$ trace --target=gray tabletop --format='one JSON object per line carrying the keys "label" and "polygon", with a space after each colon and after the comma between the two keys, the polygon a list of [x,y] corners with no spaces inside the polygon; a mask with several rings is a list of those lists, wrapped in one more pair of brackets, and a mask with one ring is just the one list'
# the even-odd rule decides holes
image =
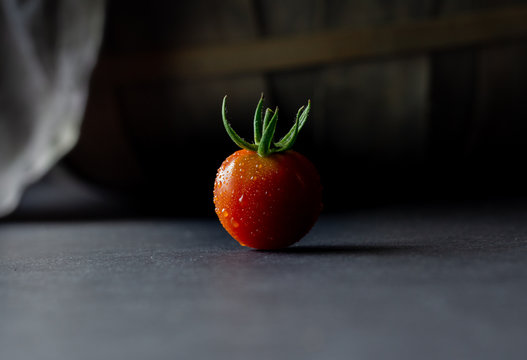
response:
{"label": "gray tabletop", "polygon": [[527,359],[527,205],[483,205],[477,206],[415,207],[363,210],[343,215],[325,215],[305,239],[289,250],[277,252],[254,251],[238,246],[214,219],[137,220],[64,223],[0,223],[0,359],[419,359]]}

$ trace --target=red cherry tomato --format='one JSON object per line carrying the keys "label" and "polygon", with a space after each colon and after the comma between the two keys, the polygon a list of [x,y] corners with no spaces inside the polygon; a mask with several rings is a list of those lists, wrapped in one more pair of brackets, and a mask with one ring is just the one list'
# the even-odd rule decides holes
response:
{"label": "red cherry tomato", "polygon": [[286,247],[300,240],[312,227],[316,221],[322,208],[322,188],[317,170],[309,160],[297,152],[290,150],[307,119],[310,109],[310,101],[305,109],[301,107],[297,114],[295,124],[287,134],[277,142],[273,141],[278,115],[278,110],[267,109],[262,119],[263,94],[254,113],[254,143],[249,143],[239,137],[229,124],[226,117],[225,96],[222,106],[223,123],[228,134],[235,143],[243,148],[228,157],[219,168],[214,185],[214,198],[215,210],[221,223],[231,236],[242,245],[258,249],[277,249]]}
{"label": "red cherry tomato", "polygon": [[312,228],[318,217],[322,207],[322,189],[319,176],[313,164],[301,154],[291,150],[262,157],[253,151],[242,149],[229,156],[219,168],[214,186],[214,198],[215,210],[224,228],[242,245],[258,249],[277,249],[286,247],[298,241]]}

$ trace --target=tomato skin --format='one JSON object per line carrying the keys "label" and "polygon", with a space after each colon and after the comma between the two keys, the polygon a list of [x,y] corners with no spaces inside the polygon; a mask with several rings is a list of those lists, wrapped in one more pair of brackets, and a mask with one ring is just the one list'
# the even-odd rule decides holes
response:
{"label": "tomato skin", "polygon": [[242,245],[258,249],[277,249],[286,247],[300,240],[312,227],[316,221],[322,208],[322,188],[317,170],[309,160],[297,152],[291,150],[262,157],[253,151],[242,149],[229,156],[218,170],[214,186],[214,198],[215,210],[221,223],[228,233]]}

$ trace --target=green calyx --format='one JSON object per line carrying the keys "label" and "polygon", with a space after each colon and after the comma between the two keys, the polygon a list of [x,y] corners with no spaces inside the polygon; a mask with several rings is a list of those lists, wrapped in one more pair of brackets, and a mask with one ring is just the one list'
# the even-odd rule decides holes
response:
{"label": "green calyx", "polygon": [[286,151],[292,148],[300,131],[306,122],[310,109],[310,103],[309,99],[306,107],[302,106],[297,113],[295,123],[288,133],[282,137],[279,141],[273,142],[278,116],[278,106],[274,111],[268,108],[262,118],[262,109],[264,97],[262,93],[255,112],[254,119],[254,143],[250,143],[241,138],[231,127],[226,117],[226,95],[223,99],[222,108],[222,115],[223,123],[228,134],[233,141],[241,148],[257,152],[262,157],[277,153]]}

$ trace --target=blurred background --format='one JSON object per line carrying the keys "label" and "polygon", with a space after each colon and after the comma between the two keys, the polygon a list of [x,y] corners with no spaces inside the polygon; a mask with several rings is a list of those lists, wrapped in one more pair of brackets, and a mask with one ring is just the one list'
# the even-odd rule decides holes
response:
{"label": "blurred background", "polygon": [[527,1],[514,0],[346,0],[241,0],[176,2],[166,1],[107,0],[102,46],[92,78],[79,140],[74,149],[41,180],[29,188],[11,219],[126,216],[213,216],[212,189],[217,168],[236,148],[224,131],[220,116],[221,98],[228,93],[229,118],[237,132],[249,140],[252,135],[252,117],[261,92],[265,94],[267,107],[280,107],[279,134],[292,126],[297,109],[311,99],[313,111],[294,148],[313,161],[322,175],[326,212],[352,211],[362,207],[417,201],[460,201],[493,197],[523,197],[527,193],[523,168],[527,153]]}

